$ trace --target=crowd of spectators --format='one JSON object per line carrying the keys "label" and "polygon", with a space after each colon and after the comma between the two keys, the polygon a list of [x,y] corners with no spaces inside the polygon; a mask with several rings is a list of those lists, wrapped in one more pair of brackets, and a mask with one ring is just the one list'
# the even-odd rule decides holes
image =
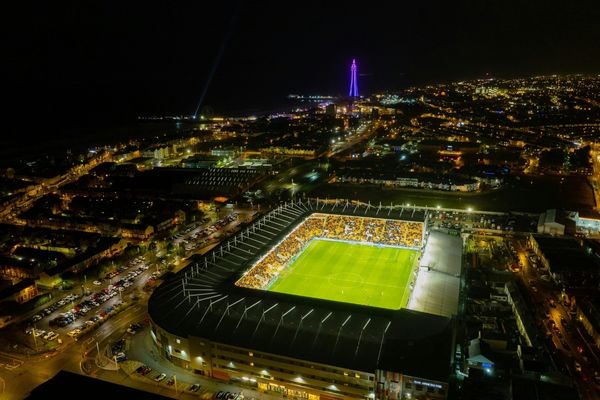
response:
{"label": "crowd of spectators", "polygon": [[311,240],[315,238],[325,238],[414,248],[422,246],[423,224],[418,222],[413,222],[362,217],[322,214],[313,214],[302,223],[277,246],[273,248],[240,279],[236,283],[235,285],[257,289],[265,289],[286,268],[289,263],[303,248]]}

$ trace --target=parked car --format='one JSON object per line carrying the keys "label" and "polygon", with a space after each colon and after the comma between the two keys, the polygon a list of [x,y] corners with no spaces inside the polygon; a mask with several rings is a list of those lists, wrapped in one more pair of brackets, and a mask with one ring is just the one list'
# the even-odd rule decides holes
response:
{"label": "parked car", "polygon": [[156,382],[160,382],[165,379],[166,375],[165,373],[162,373],[155,378],[154,379]]}

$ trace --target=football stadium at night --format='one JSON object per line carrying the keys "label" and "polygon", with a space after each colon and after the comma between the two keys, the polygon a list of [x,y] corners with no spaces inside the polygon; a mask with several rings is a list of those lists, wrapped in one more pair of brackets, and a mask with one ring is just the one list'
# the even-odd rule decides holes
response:
{"label": "football stadium at night", "polygon": [[[427,227],[427,210],[407,207],[385,207],[346,201],[307,200],[283,204],[205,255],[195,257],[192,263],[158,288],[149,300],[149,311],[152,322],[152,337],[161,354],[175,364],[200,374],[228,381],[238,381],[260,389],[279,392],[293,398],[325,399],[334,398],[399,398],[426,392],[432,398],[445,398],[453,353],[453,319],[458,301],[461,241],[456,237],[430,236]],[[447,254],[445,265],[436,265],[436,273],[426,261],[441,252]]]}

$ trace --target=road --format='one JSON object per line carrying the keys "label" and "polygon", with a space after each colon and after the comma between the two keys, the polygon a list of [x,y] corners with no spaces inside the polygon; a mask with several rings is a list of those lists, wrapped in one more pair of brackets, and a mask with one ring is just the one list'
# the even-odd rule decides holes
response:
{"label": "road", "polygon": [[600,212],[600,144],[593,143],[591,146],[591,156],[592,160],[593,172],[592,177],[590,178],[592,185],[594,193],[595,199],[595,209]]}
{"label": "road", "polygon": [[347,137],[339,141],[332,143],[331,148],[326,154],[328,158],[332,157],[345,151],[351,148],[361,142],[370,138],[374,134],[376,130],[380,125],[378,122],[366,122],[358,128]]}
{"label": "road", "polygon": [[[572,376],[578,390],[583,400],[594,400],[600,398],[600,386],[594,380],[594,371],[600,370],[600,365],[597,355],[592,347],[587,345],[585,340],[578,331],[578,324],[570,312],[570,308],[554,285],[551,280],[542,279],[542,275],[548,276],[544,270],[534,267],[527,254],[527,249],[523,241],[518,241],[516,248],[518,256],[522,263],[521,278],[531,297],[535,306],[535,319],[543,322],[543,330],[548,338],[547,343],[552,356],[557,362],[557,366],[563,374]],[[576,371],[575,364],[581,365],[581,372]]]}

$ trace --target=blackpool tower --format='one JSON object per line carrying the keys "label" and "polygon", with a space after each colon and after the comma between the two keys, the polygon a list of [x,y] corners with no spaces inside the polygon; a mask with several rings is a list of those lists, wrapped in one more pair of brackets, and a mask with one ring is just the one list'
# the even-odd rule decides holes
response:
{"label": "blackpool tower", "polygon": [[355,59],[353,59],[352,62],[351,69],[350,67],[351,72],[350,83],[349,93],[349,97],[358,97],[357,73],[357,68]]}

